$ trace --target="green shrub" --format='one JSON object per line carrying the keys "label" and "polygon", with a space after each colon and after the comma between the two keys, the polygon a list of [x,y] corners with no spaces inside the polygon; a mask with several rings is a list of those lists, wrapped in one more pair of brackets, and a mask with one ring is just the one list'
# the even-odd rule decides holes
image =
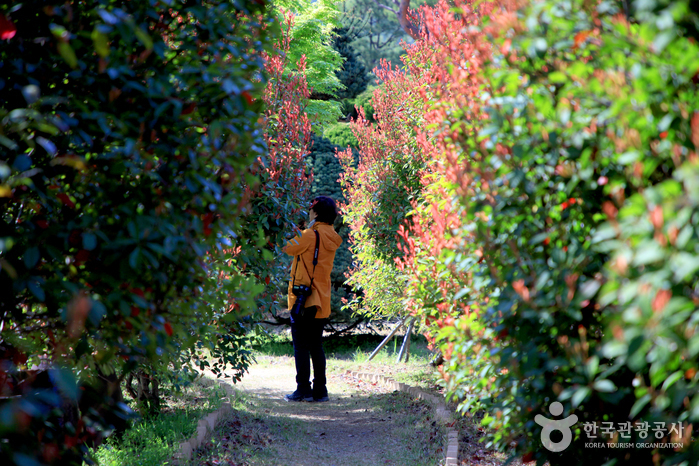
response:
{"label": "green shrub", "polygon": [[[481,73],[491,95],[483,101],[483,123],[469,127],[476,120],[467,105],[450,109],[442,130],[464,124],[455,138],[462,154],[458,164],[471,173],[457,182],[458,213],[464,225],[452,233],[461,244],[440,255],[436,272],[462,278],[457,288],[442,285],[447,301],[480,309],[478,313],[459,312],[454,320],[444,317],[437,332],[449,361],[445,368],[450,390],[467,407],[489,409],[483,422],[496,429],[492,441],[505,450],[515,441],[519,452],[543,465],[651,462],[655,455],[656,464],[696,464],[699,448],[690,438],[666,440],[685,444],[679,450],[646,448],[590,449],[584,444],[593,441],[583,429],[584,424],[635,422],[683,424],[686,432],[699,418],[697,307],[699,256],[696,249],[699,200],[697,193],[699,126],[696,72],[699,67],[699,48],[670,18],[668,26],[636,9],[630,24],[613,3],[587,10],[583,2],[570,4],[553,0],[525,6],[518,13],[522,22],[517,34],[499,36]],[[572,444],[557,454],[542,446],[536,415],[550,416],[548,408],[554,400],[563,403],[564,416],[577,415]],[[630,443],[642,442],[637,429],[630,430]],[[423,300],[434,299],[423,291]]]}
{"label": "green shrub", "polygon": [[[412,197],[411,217],[401,225],[403,255],[397,258],[407,284],[405,305],[427,320],[447,359],[442,371],[451,396],[461,401],[460,410],[487,408],[483,422],[493,429],[488,442],[542,464],[698,464],[699,444],[691,438],[693,425],[699,422],[699,227],[699,51],[696,34],[697,16],[689,2],[637,2],[628,10],[616,2],[480,2],[476,11],[468,2],[457,0],[458,11],[448,12],[446,2],[423,10],[428,36],[407,52],[410,73],[384,71],[385,88],[421,78],[420,93],[408,93],[405,99],[389,99],[374,138],[360,137],[363,156],[370,150],[382,180],[395,181],[407,164],[404,157],[429,159],[427,168],[417,168],[422,186]],[[588,448],[585,443],[612,441],[612,434],[592,440],[584,429],[605,422],[618,423],[664,423],[665,429],[683,424],[684,439],[664,434],[664,441],[683,443],[681,448]],[[362,233],[373,215],[390,215],[397,197],[380,202],[388,183],[353,178],[346,195],[357,211],[362,200],[372,207],[353,220]],[[554,401],[563,403],[562,417],[577,415],[572,444],[556,453],[544,447],[538,416],[552,417],[549,408]],[[420,150],[413,155],[403,142],[410,128],[416,128]],[[416,126],[390,125],[399,112]],[[634,445],[645,437],[632,427],[629,439]],[[370,283],[372,262],[365,265],[366,283]],[[390,238],[378,245],[387,250],[396,243]],[[400,156],[380,158],[389,148]],[[401,179],[403,191],[409,191],[410,183]]]}
{"label": "green shrub", "polygon": [[216,411],[226,398],[226,392],[216,381],[210,386],[211,380],[204,379],[195,382],[181,391],[175,392],[167,412],[139,420],[119,438],[111,438],[94,452],[94,459],[102,466],[138,466],[152,464],[168,464],[173,459],[173,452],[177,451],[182,442],[189,439],[196,433],[197,423],[209,413]]}
{"label": "green shrub", "polygon": [[370,79],[365,66],[358,58],[356,53],[353,48],[349,43],[350,39],[347,34],[348,29],[344,27],[335,30],[336,35],[333,42],[334,47],[344,59],[341,69],[336,71],[336,75],[345,88],[337,92],[337,97],[341,99],[352,99],[361,93],[365,90]]}
{"label": "green shrub", "polygon": [[354,148],[358,147],[358,142],[352,131],[351,127],[345,123],[338,123],[325,129],[324,133],[324,137],[331,141],[333,144],[342,148],[352,147]]}
{"label": "green shrub", "polygon": [[[272,49],[268,36],[276,30],[261,24],[270,21],[261,5],[253,1],[240,1],[174,2],[170,7],[160,1],[119,2],[90,1],[4,2],[0,5],[0,27],[2,31],[0,97],[0,307],[3,311],[0,359],[3,375],[18,378],[41,355],[51,356],[62,369],[51,373],[58,389],[34,398],[29,382],[14,385],[3,377],[3,399],[0,408],[0,463],[36,464],[30,459],[44,455],[42,461],[69,464],[85,453],[84,442],[105,426],[97,410],[116,411],[115,405],[84,409],[83,418],[47,422],[47,415],[61,411],[62,396],[75,400],[81,395],[74,382],[77,373],[86,380],[98,373],[109,375],[145,368],[166,371],[188,367],[187,351],[198,341],[228,355],[239,370],[247,364],[237,324],[221,333],[217,330],[254,307],[255,282],[241,277],[212,277],[211,251],[223,250],[240,225],[244,190],[255,178],[248,173],[256,158],[265,156],[265,142],[258,123],[263,109],[260,95],[265,82],[258,79],[263,66],[262,52]],[[225,317],[217,303],[195,299],[228,293],[238,306]],[[256,242],[246,238],[241,250],[261,261]]]}

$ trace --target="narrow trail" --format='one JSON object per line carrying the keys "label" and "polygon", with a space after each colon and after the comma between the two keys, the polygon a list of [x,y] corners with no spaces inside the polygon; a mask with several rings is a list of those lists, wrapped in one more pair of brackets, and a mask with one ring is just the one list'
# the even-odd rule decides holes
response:
{"label": "narrow trail", "polygon": [[[390,409],[392,405],[406,407],[396,403],[396,394],[381,386],[361,381],[347,374],[328,373],[328,388],[330,401],[322,403],[286,402],[283,397],[295,389],[295,374],[293,358],[262,357],[234,388],[245,393],[249,406],[268,441],[241,464],[258,465],[332,466],[394,464],[423,466],[440,463],[429,461],[429,455],[440,449],[442,440],[437,427],[430,422],[430,409],[426,406],[418,406],[405,412]],[[423,418],[423,422],[412,420],[411,415]]]}

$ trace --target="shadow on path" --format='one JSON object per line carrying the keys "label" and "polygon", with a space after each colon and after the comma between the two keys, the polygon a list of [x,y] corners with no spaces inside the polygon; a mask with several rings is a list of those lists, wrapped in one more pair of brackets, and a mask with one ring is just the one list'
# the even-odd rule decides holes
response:
{"label": "shadow on path", "polygon": [[443,439],[438,423],[434,422],[429,405],[397,392],[392,392],[380,386],[359,381],[345,374],[328,374],[329,403],[286,402],[282,396],[295,390],[293,358],[261,358],[260,362],[250,368],[250,372],[234,388],[243,394],[245,413],[238,407],[238,417],[221,430],[221,448],[231,454],[218,457],[218,462],[208,462],[205,454],[198,464],[296,465],[300,466],[321,465],[334,466],[394,464],[422,466],[439,463]]}

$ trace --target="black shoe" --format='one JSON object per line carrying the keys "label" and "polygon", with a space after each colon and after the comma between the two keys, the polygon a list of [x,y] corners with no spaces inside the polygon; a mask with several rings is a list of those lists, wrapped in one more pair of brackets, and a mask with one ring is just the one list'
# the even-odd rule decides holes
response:
{"label": "black shoe", "polygon": [[284,397],[286,401],[295,402],[310,402],[314,401],[314,398],[310,395],[304,395],[300,394],[297,389],[294,393],[285,395],[285,397]]}
{"label": "black shoe", "polygon": [[315,402],[327,402],[329,401],[329,397],[327,395],[318,398],[314,397],[313,400]]}

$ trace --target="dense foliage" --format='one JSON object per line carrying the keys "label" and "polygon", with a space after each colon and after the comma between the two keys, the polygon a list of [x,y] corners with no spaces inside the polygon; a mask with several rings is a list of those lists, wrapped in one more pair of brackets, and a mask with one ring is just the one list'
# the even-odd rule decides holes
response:
{"label": "dense foliage", "polygon": [[407,282],[394,261],[403,254],[402,245],[395,240],[421,191],[420,172],[427,162],[419,148],[416,138],[417,126],[425,122],[420,114],[423,98],[418,91],[433,79],[429,67],[406,58],[404,62],[408,71],[393,70],[386,61],[382,68],[374,70],[385,83],[373,92],[371,100],[375,124],[371,124],[363,108],[359,108],[360,118],[352,124],[361,152],[357,162],[349,149],[337,153],[344,171],[340,180],[346,201],[344,207],[345,221],[351,228],[350,239],[356,264],[347,283],[362,293],[348,307],[356,312],[378,317],[390,317],[404,314],[406,309],[403,299]]}
{"label": "dense foliage", "polygon": [[289,67],[295,67],[301,57],[305,57],[306,67],[304,73],[311,92],[307,113],[317,132],[325,126],[336,122],[341,115],[341,105],[336,95],[343,90],[343,85],[337,75],[342,68],[343,58],[339,51],[333,47],[334,30],[339,27],[339,12],[336,0],[274,0],[276,8],[294,15],[294,24],[291,31],[291,43],[287,63]]}
{"label": "dense foliage", "polygon": [[324,137],[328,139],[333,144],[342,148],[346,148],[349,146],[355,148],[357,148],[358,142],[349,125],[345,123],[338,123],[328,127],[324,132]]}
{"label": "dense foliage", "polygon": [[258,159],[253,170],[259,181],[254,187],[248,188],[246,196],[249,201],[249,208],[245,215],[246,222],[240,238],[249,238],[259,236],[264,260],[260,261],[256,251],[246,254],[242,248],[234,250],[228,264],[236,270],[243,269],[247,275],[252,275],[265,284],[265,290],[257,299],[258,307],[262,313],[277,316],[280,310],[286,310],[286,293],[289,276],[290,259],[281,251],[290,234],[294,233],[300,218],[307,216],[314,170],[307,170],[306,159],[312,146],[312,131],[308,111],[310,91],[306,77],[306,60],[303,54],[296,64],[290,63],[291,50],[298,46],[292,36],[296,18],[290,12],[279,15],[282,26],[282,36],[273,54],[266,56],[265,68],[270,79],[263,96],[265,104],[264,135],[269,151],[266,156]]}
{"label": "dense foliage", "polygon": [[[397,265],[406,286],[410,312],[425,317],[447,360],[442,370],[450,393],[462,402],[462,409],[488,408],[484,423],[493,428],[492,443],[505,450],[515,441],[517,453],[540,464],[601,464],[609,460],[663,464],[696,464],[699,452],[691,440],[692,426],[699,418],[697,308],[699,258],[697,254],[697,192],[699,129],[697,22],[688,2],[596,4],[550,0],[527,5],[508,1],[480,3],[477,11],[467,2],[422,9],[423,39],[407,49],[406,71],[385,75],[386,87],[414,79],[415,106],[409,98],[389,98],[384,111],[374,97],[379,133],[367,139],[365,121],[355,127],[361,154],[358,174],[346,183],[347,209],[363,255],[400,249]],[[612,441],[611,437],[590,440],[582,424],[665,422],[664,441],[683,443],[679,448],[588,449],[584,443]],[[535,415],[550,417],[548,407],[554,400],[563,403],[565,416],[577,414],[573,444],[558,454],[543,447]],[[414,210],[402,213],[400,236],[369,237],[386,226],[374,218],[389,218],[401,197],[390,193],[409,193]],[[369,260],[356,273],[364,286],[377,291]],[[414,177],[401,178],[408,162],[415,164],[420,186],[414,187]],[[393,126],[393,114],[404,112],[404,127]],[[634,427],[629,442],[645,441]],[[683,424],[682,434],[669,432],[669,426]],[[428,65],[432,76],[420,82]],[[419,150],[410,143],[412,129]]]}
{"label": "dense foliage", "polygon": [[335,72],[339,80],[343,84],[344,88],[337,93],[337,97],[342,100],[347,99],[353,99],[365,90],[370,80],[366,67],[360,60],[354,49],[350,44],[347,28],[339,28],[334,31],[335,37],[333,41],[333,46],[338,52],[344,60],[341,69]]}
{"label": "dense foliage", "polygon": [[[240,372],[248,365],[237,318],[255,308],[254,296],[262,289],[258,280],[237,270],[221,270],[216,252],[225,247],[261,262],[257,241],[239,234],[249,208],[243,193],[257,182],[250,171],[258,157],[266,158],[264,136],[260,129],[263,53],[270,48],[268,36],[274,29],[261,3],[217,1],[184,3],[99,1],[78,3],[28,2],[0,7],[2,90],[0,101],[1,132],[0,183],[0,290],[2,370],[0,388],[4,400],[0,408],[3,464],[26,463],[32,458],[44,463],[79,461],[86,444],[110,429],[110,413],[123,409],[107,397],[130,372],[139,371],[138,380],[148,382],[155,376],[187,369],[192,345],[211,350],[221,370],[228,363]],[[49,379],[24,370],[41,359],[49,360]],[[80,403],[80,416],[71,414]],[[86,405],[88,392],[95,398]]]}

